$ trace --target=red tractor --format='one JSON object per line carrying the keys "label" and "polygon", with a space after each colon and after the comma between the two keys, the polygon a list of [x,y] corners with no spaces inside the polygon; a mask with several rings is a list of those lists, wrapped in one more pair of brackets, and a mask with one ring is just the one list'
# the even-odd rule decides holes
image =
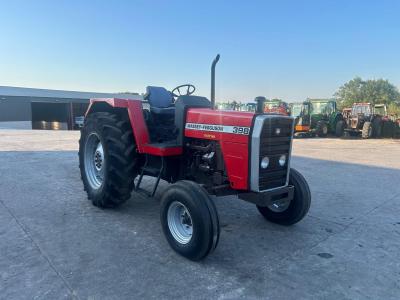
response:
{"label": "red tractor", "polygon": [[386,137],[391,138],[394,134],[395,125],[394,121],[390,119],[387,110],[387,106],[384,104],[358,103],[353,103],[350,114],[348,113],[346,119],[345,117],[346,125],[345,131],[348,135],[353,134],[361,133],[361,137],[365,139],[371,138],[375,138]]}
{"label": "red tractor", "polygon": [[288,116],[290,111],[287,103],[279,99],[267,99],[263,96],[259,96],[255,98],[255,102],[259,105],[263,107],[263,112],[272,114],[271,113],[284,115]]}
{"label": "red tractor", "polygon": [[[160,213],[162,229],[171,247],[180,254],[192,260],[201,260],[216,248],[220,233],[218,214],[211,196],[233,195],[257,205],[258,210],[267,220],[284,225],[291,225],[301,220],[308,212],[311,200],[310,190],[304,177],[290,166],[294,121],[292,117],[266,114],[258,112],[219,111],[215,109],[215,66],[219,59],[219,54],[212,63],[211,101],[204,97],[194,96],[195,87],[189,84],[178,86],[170,92],[161,87],[147,87],[147,93],[134,99],[92,99],[86,115],[79,143],[79,162],[84,188],[94,205],[103,208],[117,206],[130,199],[132,191],[145,193],[152,198],[155,194],[161,178],[171,184],[162,194]],[[141,185],[144,175],[156,177],[151,191],[142,190]]]}

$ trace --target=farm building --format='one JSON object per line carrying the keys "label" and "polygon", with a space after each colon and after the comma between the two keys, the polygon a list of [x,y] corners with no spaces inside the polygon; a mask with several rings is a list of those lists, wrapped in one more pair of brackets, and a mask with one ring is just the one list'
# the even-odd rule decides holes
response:
{"label": "farm building", "polygon": [[0,86],[0,128],[27,129],[60,129],[71,130],[79,128],[79,122],[87,109],[90,98],[108,98],[112,97],[123,98],[129,98],[134,94],[114,93],[99,93],[55,90]]}

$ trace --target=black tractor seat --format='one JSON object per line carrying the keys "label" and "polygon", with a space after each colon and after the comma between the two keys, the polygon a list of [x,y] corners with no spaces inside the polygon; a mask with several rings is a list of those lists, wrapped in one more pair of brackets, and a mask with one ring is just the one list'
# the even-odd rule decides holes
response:
{"label": "black tractor seat", "polygon": [[175,112],[174,101],[172,93],[162,87],[148,86],[146,89],[146,93],[143,98],[148,101],[150,106],[150,111],[155,114],[160,115],[170,116],[174,116]]}
{"label": "black tractor seat", "polygon": [[[163,150],[157,151],[158,155],[163,155],[166,153],[176,153],[180,151],[176,149],[172,150],[169,148],[182,147],[184,131],[186,119],[186,113],[189,108],[211,108],[211,103],[207,98],[193,95],[185,95],[179,96],[175,102],[172,93],[162,87],[148,86],[144,97],[149,103],[151,116],[149,116],[147,123],[149,129],[151,142],[149,145],[154,145],[148,148],[150,149],[159,148]],[[170,150],[164,150],[168,148]]]}

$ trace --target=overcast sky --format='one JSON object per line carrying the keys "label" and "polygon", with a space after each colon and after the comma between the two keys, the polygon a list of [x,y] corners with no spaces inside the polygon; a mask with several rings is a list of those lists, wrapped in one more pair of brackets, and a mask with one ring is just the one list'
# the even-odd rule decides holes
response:
{"label": "overcast sky", "polygon": [[217,100],[248,101],[259,95],[282,98],[289,101],[299,101],[309,97],[330,97],[340,85],[357,75],[366,78],[386,78],[396,85],[400,86],[400,16],[400,1],[148,1],[0,1],[0,85],[103,92],[144,92],[146,85],[159,85],[171,89],[179,84],[192,83],[198,88],[197,94],[209,97],[211,61],[218,52],[222,56],[217,68]]}

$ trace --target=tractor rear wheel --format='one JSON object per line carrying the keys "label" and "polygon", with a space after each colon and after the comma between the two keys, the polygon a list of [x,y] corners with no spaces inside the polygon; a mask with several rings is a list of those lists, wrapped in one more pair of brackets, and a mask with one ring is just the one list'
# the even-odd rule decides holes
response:
{"label": "tractor rear wheel", "polygon": [[327,123],[322,121],[318,121],[316,129],[316,133],[318,137],[326,137],[328,133],[328,128]]}
{"label": "tractor rear wheel", "polygon": [[217,211],[213,202],[206,191],[199,185],[191,181],[180,181],[169,186],[162,196],[160,214],[162,229],[170,246],[179,254],[191,260],[197,261],[203,259],[216,248],[219,238],[220,231],[219,222]]}
{"label": "tractor rear wheel", "polygon": [[344,133],[344,130],[345,124],[343,120],[338,120],[340,121],[337,121],[335,128],[335,135],[338,137],[342,137]]}
{"label": "tractor rear wheel", "polygon": [[371,122],[366,122],[363,124],[362,133],[361,135],[363,139],[367,139],[372,137],[373,131],[372,125]]}
{"label": "tractor rear wheel", "polygon": [[295,169],[291,168],[290,171],[289,184],[294,186],[294,194],[293,198],[290,202],[280,203],[277,202],[265,207],[257,206],[258,211],[269,221],[282,225],[291,225],[296,223],[303,219],[307,213],[310,207],[311,203],[311,193],[307,182],[303,176]]}
{"label": "tractor rear wheel", "polygon": [[79,143],[79,165],[85,191],[94,205],[100,207],[114,207],[124,202],[130,198],[131,192],[134,186],[134,178],[138,175],[137,164],[137,157],[135,143],[130,123],[126,113],[95,112],[91,114],[86,118]]}
{"label": "tractor rear wheel", "polygon": [[389,120],[385,120],[382,125],[383,137],[388,138],[392,138],[394,135],[395,127],[395,123],[393,121]]}
{"label": "tractor rear wheel", "polygon": [[378,138],[382,137],[383,121],[379,118],[375,118],[372,123],[372,135],[373,137]]}

